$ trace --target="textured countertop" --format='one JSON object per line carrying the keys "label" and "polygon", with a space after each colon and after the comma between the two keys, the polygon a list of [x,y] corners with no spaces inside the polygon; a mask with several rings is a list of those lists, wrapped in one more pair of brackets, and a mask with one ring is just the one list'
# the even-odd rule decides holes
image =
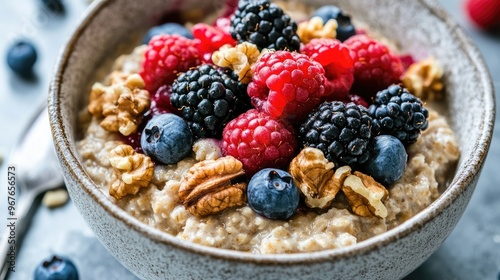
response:
{"label": "textured countertop", "polygon": [[[0,97],[0,130],[2,134],[0,141],[0,162],[3,155],[2,171],[9,163],[8,154],[31,115],[46,98],[49,81],[55,60],[61,46],[83,12],[87,5],[85,0],[65,0],[66,8],[63,14],[55,15],[44,9],[35,1],[1,0],[0,9],[3,13],[0,19]],[[500,279],[500,188],[500,174],[496,165],[500,160],[500,137],[499,114],[497,114],[497,123],[488,157],[476,190],[460,222],[440,249],[405,279]],[[64,206],[51,210],[41,206],[36,213],[16,261],[16,272],[9,275],[8,279],[19,280],[32,279],[35,268],[42,260],[54,254],[67,256],[73,260],[78,267],[81,279],[118,279],[122,280],[137,279],[114,259],[95,237],[71,202]],[[472,27],[465,17],[459,0],[438,0],[444,7],[464,28],[483,54],[494,80],[496,92],[500,95],[500,35],[485,34]],[[27,37],[35,43],[38,49],[39,58],[35,68],[35,78],[28,80],[22,80],[11,73],[7,67],[5,57],[7,47],[13,38]],[[0,206],[0,218],[5,221],[5,190],[2,186]],[[0,185],[5,186],[6,174],[2,172]],[[498,107],[500,98],[496,98]]]}

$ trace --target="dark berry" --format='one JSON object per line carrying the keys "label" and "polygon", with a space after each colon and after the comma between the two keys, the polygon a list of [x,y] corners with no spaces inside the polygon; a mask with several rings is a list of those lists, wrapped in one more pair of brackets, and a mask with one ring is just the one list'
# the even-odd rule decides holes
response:
{"label": "dark berry", "polygon": [[226,69],[218,68],[213,65],[205,64],[181,74],[172,86],[172,93],[170,99],[172,105],[180,111],[180,115],[188,122],[195,138],[211,137],[220,138],[225,125],[241,113],[247,110],[250,106],[250,100],[246,93],[246,85],[239,82],[237,76],[231,71]]}
{"label": "dark berry", "polygon": [[178,162],[188,155],[191,151],[193,140],[191,132],[186,122],[181,118],[173,114],[167,113],[152,118],[147,124],[142,133],[141,140],[141,146],[144,153],[155,161],[161,164],[173,164]]}
{"label": "dark berry", "polygon": [[290,218],[295,212],[298,207],[299,201],[299,190],[290,174],[282,170],[278,169],[267,168],[261,170],[254,175],[248,183],[247,192],[248,202],[251,208],[257,213],[267,218],[284,220]]}
{"label": "dark berry", "polygon": [[152,38],[157,35],[164,34],[172,34],[170,35],[176,34],[184,37],[189,39],[193,39],[193,34],[181,24],[170,22],[164,24],[152,27],[143,38],[143,44],[148,44],[151,39]]}
{"label": "dark berry", "polygon": [[339,101],[325,102],[309,115],[308,119],[301,126],[299,130],[299,136],[304,146],[320,149],[328,160],[335,163],[336,168],[344,165],[348,165],[354,168],[367,161],[369,157],[369,144],[372,139],[371,127],[372,123],[372,119],[368,113],[366,108],[352,103],[345,104]]}
{"label": "dark berry", "polygon": [[426,129],[428,125],[427,119],[429,114],[427,109],[423,105],[421,100],[417,98],[406,89],[399,85],[391,85],[390,87],[377,93],[374,102],[369,108],[369,112],[373,119],[373,131],[375,135],[391,135],[397,137],[405,146],[416,142],[416,141],[422,130]]}
{"label": "dark berry", "polygon": [[41,0],[42,4],[53,13],[60,13],[64,12],[64,8],[63,4],[61,0]]}
{"label": "dark berry", "polygon": [[381,135],[374,138],[373,144],[371,150],[371,154],[367,162],[363,165],[366,173],[374,178],[378,182],[388,187],[401,177],[404,171],[408,157],[404,146],[399,139],[389,135]]}
{"label": "dark berry", "polygon": [[356,34],[355,28],[351,22],[350,16],[346,14],[338,7],[334,5],[327,5],[319,8],[313,13],[312,17],[321,17],[324,23],[331,19],[335,19],[338,25],[337,30],[337,36],[336,38],[343,42],[350,37]]}
{"label": "dark berry", "polygon": [[44,261],[38,265],[34,273],[34,280],[79,280],[77,269],[73,262],[67,258],[55,256],[51,257],[53,258]]}
{"label": "dark berry", "polygon": [[230,32],[233,38],[240,43],[247,41],[256,45],[260,50],[265,48],[270,49],[279,50],[298,51],[300,47],[300,40],[296,33],[297,29],[297,24],[289,15],[285,14],[281,8],[268,0],[246,0],[240,2],[237,10],[231,19],[231,25]]}
{"label": "dark berry", "polygon": [[7,55],[7,63],[12,70],[16,73],[22,76],[27,76],[31,74],[33,66],[37,59],[37,52],[35,48],[31,42],[24,40],[20,40],[13,44],[9,49]]}

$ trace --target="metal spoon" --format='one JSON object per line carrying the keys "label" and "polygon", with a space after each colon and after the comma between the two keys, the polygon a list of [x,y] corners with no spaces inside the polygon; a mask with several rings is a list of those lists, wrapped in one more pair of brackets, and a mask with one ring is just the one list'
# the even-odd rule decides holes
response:
{"label": "metal spoon", "polygon": [[7,166],[15,168],[4,172],[11,171],[10,175],[15,174],[15,197],[14,212],[12,217],[8,211],[7,223],[15,226],[15,233],[12,237],[11,229],[8,226],[2,237],[0,245],[0,261],[2,265],[0,273],[0,279],[5,279],[11,265],[10,259],[13,251],[17,257],[17,252],[24,234],[28,228],[32,215],[30,215],[36,204],[35,199],[42,193],[48,190],[61,186],[63,183],[62,173],[58,164],[52,140],[46,106],[43,104],[36,112],[26,129],[21,135],[20,140],[14,148]]}

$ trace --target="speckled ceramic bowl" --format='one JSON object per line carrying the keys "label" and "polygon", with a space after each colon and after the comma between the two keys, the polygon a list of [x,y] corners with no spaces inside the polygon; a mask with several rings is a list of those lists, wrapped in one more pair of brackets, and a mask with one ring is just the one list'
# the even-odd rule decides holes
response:
{"label": "speckled ceramic bowl", "polygon": [[59,58],[50,91],[49,104],[50,120],[55,143],[69,192],[75,204],[101,241],[115,257],[140,278],[149,279],[254,279],[394,279],[403,277],[418,266],[436,250],[457,224],[475,188],[491,141],[494,117],[494,95],[489,73],[477,49],[465,34],[433,0],[413,0],[395,1],[391,0],[307,1],[313,4],[336,3],[358,18],[370,23],[372,28],[399,42],[404,51],[409,52],[422,59],[432,53],[442,64],[445,70],[449,119],[459,141],[461,156],[456,173],[448,189],[430,206],[403,224],[383,234],[346,248],[311,253],[262,255],[211,248],[183,241],[138,221],[107,199],[86,173],[79,159],[75,146],[77,120],[81,97],[88,89],[101,62],[136,31],[145,29],[167,11],[177,10],[213,8],[215,2],[190,0],[152,0],[144,1],[122,0],[108,0],[95,3],[72,34]]}

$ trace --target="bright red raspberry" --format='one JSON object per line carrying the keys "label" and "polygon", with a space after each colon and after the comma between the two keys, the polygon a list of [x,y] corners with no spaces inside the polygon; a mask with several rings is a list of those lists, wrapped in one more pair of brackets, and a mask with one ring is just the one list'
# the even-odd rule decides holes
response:
{"label": "bright red raspberry", "polygon": [[351,55],[354,61],[354,79],[353,90],[361,95],[366,101],[370,102],[379,90],[385,89],[392,84],[400,82],[400,78],[404,71],[404,67],[399,57],[391,52],[389,48],[384,44],[365,35],[355,35],[344,42],[351,50]]}
{"label": "bright red raspberry", "polygon": [[312,59],[320,63],[324,68],[327,81],[325,83],[325,96],[329,101],[336,100],[342,100],[348,97],[349,91],[354,81],[353,69],[354,63],[351,57],[349,48],[336,39],[325,39],[314,39],[302,47],[301,52],[307,55]]}
{"label": "bright red raspberry", "polygon": [[496,0],[466,0],[465,3],[465,8],[468,16],[471,21],[479,28],[487,30],[496,28],[500,28],[500,1]]}
{"label": "bright red raspberry", "polygon": [[187,71],[189,68],[194,67],[200,64],[199,52],[194,41],[178,35],[159,35],[152,38],[148,44],[140,73],[145,82],[146,89],[151,92],[155,92],[161,85],[171,85],[176,78],[178,73]]}
{"label": "bright red raspberry", "polygon": [[212,63],[211,57],[213,52],[217,51],[221,46],[228,44],[232,46],[236,46],[236,41],[232,37],[229,32],[223,29],[219,29],[218,27],[211,26],[204,23],[198,23],[192,27],[192,32],[195,39],[197,39],[197,47],[205,63]]}
{"label": "bright red raspberry", "polygon": [[325,82],[326,80],[324,68],[317,62],[310,59],[307,55],[294,52],[282,51],[277,51],[264,54],[254,66],[254,72],[252,80],[248,86],[247,93],[251,97],[252,103],[259,110],[267,113],[276,118],[283,118],[295,121],[302,121],[321,101],[325,94]]}
{"label": "bright red raspberry", "polygon": [[402,54],[404,55],[399,55],[399,57],[403,65],[405,72],[408,69],[411,64],[415,63],[415,60],[411,54]]}
{"label": "bright red raspberry", "polygon": [[263,168],[285,168],[296,154],[297,144],[293,128],[286,120],[272,118],[269,114],[259,111],[255,109],[251,109],[229,122],[223,130],[222,142],[221,147],[224,154],[235,157],[243,163],[243,167],[247,175],[251,176],[259,170]]}

